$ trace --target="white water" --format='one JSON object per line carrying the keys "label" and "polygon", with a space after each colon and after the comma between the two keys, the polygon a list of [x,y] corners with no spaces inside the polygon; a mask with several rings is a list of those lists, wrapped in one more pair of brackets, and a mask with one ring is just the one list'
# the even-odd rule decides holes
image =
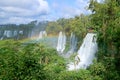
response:
{"label": "white water", "polygon": [[39,38],[40,40],[43,36],[43,31],[40,31],[39,36],[38,40]]}
{"label": "white water", "polygon": [[73,33],[71,33],[70,42],[70,49],[71,51],[75,51],[77,44],[77,39]]}
{"label": "white water", "polygon": [[91,63],[92,65],[92,62],[95,57],[95,53],[97,52],[97,48],[96,37],[95,38],[96,34],[92,33],[88,33],[84,39],[84,40],[79,50],[78,49],[78,53],[76,57],[75,56],[75,61],[73,64],[72,61],[69,65],[68,63],[68,70],[82,69],[86,69]]}
{"label": "white water", "polygon": [[57,49],[58,52],[63,53],[63,52],[65,48],[66,42],[66,38],[65,33],[64,35],[61,31],[59,34],[58,40]]}
{"label": "white water", "polygon": [[23,32],[22,30],[18,32],[20,33],[18,34],[21,34],[22,36]]}
{"label": "white water", "polygon": [[15,35],[13,36],[17,36],[18,35],[16,29],[13,34]]}
{"label": "white water", "polygon": [[0,40],[3,40],[3,37],[1,37]]}
{"label": "white water", "polygon": [[47,36],[47,35],[46,31],[40,31],[38,39],[42,39],[42,38]]}
{"label": "white water", "polygon": [[12,37],[12,31],[8,30],[5,30],[4,32],[4,36],[8,37]]}
{"label": "white water", "polygon": [[3,32],[3,33],[0,39],[1,40],[8,38],[12,38],[19,35],[18,34],[17,32],[19,31],[13,30],[15,31],[11,30],[6,30],[4,31]]}
{"label": "white water", "polygon": [[73,33],[71,33],[70,42],[70,48],[66,54],[65,53],[64,57],[69,58],[71,54],[73,54],[76,49],[77,43],[77,39]]}

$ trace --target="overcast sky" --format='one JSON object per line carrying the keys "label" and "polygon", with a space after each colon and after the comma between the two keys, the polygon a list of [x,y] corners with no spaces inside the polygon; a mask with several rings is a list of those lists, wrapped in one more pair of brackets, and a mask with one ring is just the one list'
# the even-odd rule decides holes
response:
{"label": "overcast sky", "polygon": [[73,17],[77,15],[78,15],[82,14],[80,13],[87,14],[91,12],[87,10],[86,9],[89,3],[89,0],[0,0],[0,24],[12,23],[19,24],[23,23],[27,23],[34,20],[42,21],[45,20],[55,20],[61,18],[69,18]]}

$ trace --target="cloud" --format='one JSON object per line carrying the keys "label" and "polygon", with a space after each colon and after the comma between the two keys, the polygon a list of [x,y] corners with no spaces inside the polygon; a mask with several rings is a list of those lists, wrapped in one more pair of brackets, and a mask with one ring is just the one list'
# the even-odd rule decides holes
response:
{"label": "cloud", "polygon": [[67,0],[63,1],[59,0],[51,0],[53,1],[51,5],[51,11],[53,12],[50,12],[56,16],[57,17],[53,19],[64,18],[70,18],[80,14],[81,12],[81,10],[77,8],[76,7],[75,1],[73,0]]}
{"label": "cloud", "polygon": [[73,17],[77,15],[80,15],[82,13],[86,14],[91,13],[85,9],[88,4],[89,4],[89,0],[0,0],[0,24],[10,23],[14,23],[18,24],[23,23],[27,23],[34,20],[42,21],[43,20],[55,20],[61,18],[69,18]]}
{"label": "cloud", "polygon": [[81,14],[81,10],[80,9],[69,6],[66,6],[66,8],[65,6],[63,10],[62,8],[62,12],[61,16],[63,16],[65,18],[69,18],[73,17],[77,15],[80,15]]}
{"label": "cloud", "polygon": [[[16,23],[17,24],[24,23],[24,24],[29,22],[33,20],[34,19],[29,18],[17,17],[10,17],[7,21],[7,23]],[[4,25],[4,22],[3,23]]]}
{"label": "cloud", "polygon": [[82,13],[86,14],[90,14],[90,12],[87,8],[89,5],[89,1],[91,0],[76,0],[76,4],[79,9],[80,9]]}
{"label": "cloud", "polygon": [[88,14],[91,12],[86,9],[89,3],[89,0],[68,0],[59,2],[61,1],[59,0],[58,1],[57,3],[56,0],[52,0],[54,1],[52,4],[53,7],[52,7],[54,10],[54,14],[55,14],[60,17],[65,18],[71,18],[75,16],[77,16],[81,14]]}
{"label": "cloud", "polygon": [[59,4],[55,2],[53,2],[52,5],[53,8],[55,9],[59,7]]}
{"label": "cloud", "polygon": [[[21,23],[23,18],[24,19],[25,19],[29,21],[30,20],[26,18],[28,18],[33,17],[31,18],[38,16],[38,17],[42,15],[47,15],[49,12],[49,6],[47,2],[48,1],[42,0],[0,0],[0,19],[1,17],[0,21],[1,23],[1,19],[3,20],[8,19],[8,20],[13,20],[14,23],[15,18],[16,19],[18,19],[15,21],[19,20],[17,21],[21,21],[17,23]],[[13,21],[10,21],[11,23]],[[7,22],[9,21],[7,21],[5,21]]]}

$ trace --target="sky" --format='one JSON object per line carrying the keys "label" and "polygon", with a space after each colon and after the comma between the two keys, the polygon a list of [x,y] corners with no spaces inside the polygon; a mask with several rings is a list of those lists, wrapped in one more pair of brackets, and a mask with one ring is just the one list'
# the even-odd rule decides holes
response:
{"label": "sky", "polygon": [[78,15],[83,14],[90,14],[90,12],[91,11],[87,10],[88,3],[89,5],[89,0],[0,0],[0,24],[25,24],[35,20],[42,21],[46,20],[51,21],[52,21],[56,20],[60,18],[71,18]]}

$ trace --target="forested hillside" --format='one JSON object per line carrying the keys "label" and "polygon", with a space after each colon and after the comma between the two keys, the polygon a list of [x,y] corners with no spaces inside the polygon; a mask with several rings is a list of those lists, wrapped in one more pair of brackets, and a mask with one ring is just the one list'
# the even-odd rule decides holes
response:
{"label": "forested hillside", "polygon": [[[7,38],[5,38],[9,40],[0,40],[0,79],[5,80],[120,80],[120,0],[104,0],[101,2],[97,2],[97,0],[90,0],[89,5],[87,9],[92,11],[92,14],[84,15],[85,14],[81,14],[78,16],[73,17],[75,18],[64,19],[66,18],[61,18],[55,21],[48,21],[44,23],[40,23],[38,24],[34,21],[28,24],[22,24],[18,26],[16,25],[9,25],[12,27],[0,27],[0,34],[1,32],[3,35],[2,29],[6,28],[11,30],[16,29],[25,31],[27,37],[22,37],[16,41],[17,40],[12,40]],[[64,32],[67,36],[68,37],[72,33],[73,33],[77,36],[78,40],[77,45],[77,49],[81,44],[83,40],[83,39],[87,33],[96,33],[97,35],[98,51],[95,56],[97,56],[96,57],[91,65],[86,69],[81,69],[77,70],[69,71],[67,69],[68,60],[57,54],[59,53],[55,50],[56,49],[46,47],[45,44],[38,43],[24,44],[24,40],[24,39],[28,37],[32,30],[37,31],[39,35],[39,30],[45,30],[48,34],[48,36],[57,36],[60,31]],[[75,54],[70,57],[70,58],[74,58]],[[1,38],[1,34],[0,35]]]}

